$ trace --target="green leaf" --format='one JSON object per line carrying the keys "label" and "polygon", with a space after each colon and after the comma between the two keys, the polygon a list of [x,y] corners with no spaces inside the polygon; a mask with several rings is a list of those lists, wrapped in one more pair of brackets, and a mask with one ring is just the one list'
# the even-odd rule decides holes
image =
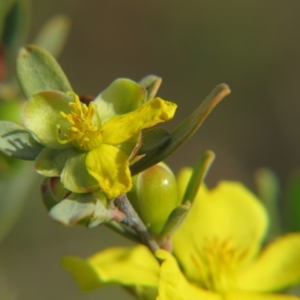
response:
{"label": "green leaf", "polygon": [[268,234],[268,240],[272,240],[276,237],[282,234],[281,222],[280,218],[279,205],[279,194],[280,190],[279,185],[279,181],[275,173],[270,170],[265,168],[260,168],[262,169],[257,170],[254,177],[257,189],[259,199],[263,202],[268,212],[270,222]]}
{"label": "green leaf", "polygon": [[196,131],[201,125],[205,119],[216,105],[226,96],[230,93],[229,87],[225,84],[220,84],[210,93],[197,109],[174,129],[171,133],[171,137],[170,142],[163,147],[159,149],[155,149],[149,152],[141,159],[131,166],[131,174],[134,175],[163,160],[171,154],[189,139]]}
{"label": "green leaf", "polygon": [[30,132],[26,130],[22,127],[14,123],[7,121],[0,121],[0,151],[8,156],[25,160],[35,160],[38,155],[44,147],[44,146],[38,143],[32,136]]}
{"label": "green leaf", "polygon": [[167,130],[163,128],[151,128],[142,131],[142,135],[141,139],[142,141],[140,149],[139,147],[138,155],[145,154],[151,151],[159,149],[171,140],[171,136],[168,130]]}
{"label": "green leaf", "polygon": [[160,234],[160,240],[169,239],[176,231],[180,226],[184,220],[191,207],[191,204],[188,200],[187,202],[175,208],[171,213],[162,230]]}
{"label": "green leaf", "polygon": [[150,75],[148,76],[147,76],[140,81],[139,84],[147,90],[147,101],[148,101],[154,98],[161,84],[162,80],[163,79],[154,75]]}
{"label": "green leaf", "polygon": [[285,209],[284,213],[285,217],[285,223],[284,221],[285,229],[289,232],[299,232],[300,230],[300,171],[296,171],[289,179],[287,185],[284,204],[285,202]]}
{"label": "green leaf", "polygon": [[14,57],[17,50],[24,42],[27,34],[29,26],[30,10],[30,4],[28,0],[21,0],[11,1],[1,0],[0,11],[3,9],[6,14],[4,17],[1,12],[0,15],[5,20],[5,24],[3,24],[2,38],[2,42],[9,51],[9,55]]}
{"label": "green leaf", "polygon": [[16,1],[12,0],[1,0],[0,3],[0,32],[1,39],[2,41],[3,30],[4,32],[5,25],[7,18],[8,15],[11,9]]}
{"label": "green leaf", "polygon": [[73,193],[65,199],[64,199],[52,208],[49,212],[49,216],[55,221],[63,225],[68,226],[72,226],[86,218],[92,216],[95,210],[96,206],[96,201],[92,194],[77,194]]}
{"label": "green leaf", "polygon": [[21,86],[25,95],[28,99],[38,92],[52,90],[66,92],[73,90],[66,76],[59,65],[53,57],[45,50],[37,46],[33,45],[29,45],[20,50],[17,60],[17,75]]}
{"label": "green leaf", "polygon": [[209,150],[203,154],[197,162],[193,170],[193,172],[190,180],[186,189],[186,191],[183,198],[182,203],[184,203],[187,201],[193,202],[203,181],[204,181],[206,175],[211,165],[214,160],[215,156],[214,152],[213,152]]}
{"label": "green leaf", "polygon": [[55,57],[57,57],[65,44],[67,38],[69,34],[71,23],[70,18],[66,16],[62,15],[57,15],[50,19],[42,28],[39,32],[35,40],[34,44],[35,44],[45,49]]}

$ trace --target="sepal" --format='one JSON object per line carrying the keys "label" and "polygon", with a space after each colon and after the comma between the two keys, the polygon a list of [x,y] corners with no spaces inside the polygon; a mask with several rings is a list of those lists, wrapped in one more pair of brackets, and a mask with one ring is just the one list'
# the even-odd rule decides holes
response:
{"label": "sepal", "polygon": [[154,98],[161,84],[162,80],[163,79],[154,75],[149,75],[140,80],[139,84],[146,89],[147,93],[147,101],[148,101]]}

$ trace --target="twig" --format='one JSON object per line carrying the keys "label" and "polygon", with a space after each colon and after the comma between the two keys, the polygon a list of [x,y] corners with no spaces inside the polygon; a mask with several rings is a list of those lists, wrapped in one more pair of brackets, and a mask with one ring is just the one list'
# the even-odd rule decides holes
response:
{"label": "twig", "polygon": [[148,231],[147,228],[137,214],[125,194],[122,194],[113,200],[116,207],[126,215],[126,219],[125,217],[121,222],[134,229],[140,237],[143,243],[146,244],[153,253],[160,249],[159,245],[158,244]]}

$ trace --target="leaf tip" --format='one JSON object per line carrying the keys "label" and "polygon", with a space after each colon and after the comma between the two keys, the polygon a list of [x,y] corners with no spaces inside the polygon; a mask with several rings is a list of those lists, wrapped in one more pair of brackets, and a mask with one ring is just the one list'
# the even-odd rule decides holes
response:
{"label": "leaf tip", "polygon": [[217,87],[217,88],[220,94],[221,92],[223,96],[224,97],[230,94],[231,92],[231,91],[228,85],[224,83],[220,84]]}

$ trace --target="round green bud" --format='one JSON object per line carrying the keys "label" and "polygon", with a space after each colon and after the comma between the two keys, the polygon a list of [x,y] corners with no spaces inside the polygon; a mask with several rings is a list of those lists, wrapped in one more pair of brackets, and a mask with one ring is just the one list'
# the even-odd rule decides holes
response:
{"label": "round green bud", "polygon": [[142,220],[155,234],[159,234],[173,209],[179,204],[179,196],[177,184],[175,177],[170,168],[165,163],[160,163],[153,166],[133,177],[133,189],[127,194],[130,201]]}

